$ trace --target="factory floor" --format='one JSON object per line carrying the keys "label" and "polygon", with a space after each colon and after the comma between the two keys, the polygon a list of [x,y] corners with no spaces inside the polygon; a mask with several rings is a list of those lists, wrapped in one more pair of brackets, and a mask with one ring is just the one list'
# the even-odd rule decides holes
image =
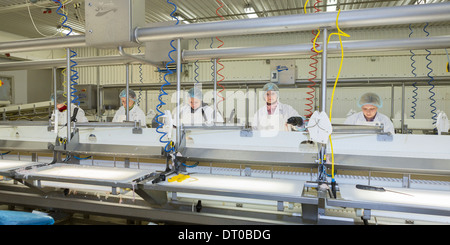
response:
{"label": "factory floor", "polygon": [[[110,217],[95,215],[91,215],[79,213],[73,213],[58,211],[52,211],[36,209],[35,211],[44,212],[53,217],[55,221],[54,225],[148,225],[149,221],[131,220],[123,218]],[[35,210],[33,209],[18,206],[4,205],[0,205],[0,210],[12,210],[19,211],[32,212]]]}

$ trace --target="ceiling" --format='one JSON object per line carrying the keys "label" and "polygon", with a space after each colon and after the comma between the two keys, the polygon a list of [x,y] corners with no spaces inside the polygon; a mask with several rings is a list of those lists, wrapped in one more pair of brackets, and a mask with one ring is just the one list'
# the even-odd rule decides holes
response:
{"label": "ceiling", "polygon": [[[247,5],[251,5],[259,17],[265,17],[283,15],[300,14],[304,13],[304,5],[307,0],[170,0],[177,5],[176,13],[191,23],[212,21],[244,19],[248,17],[244,10]],[[7,32],[27,38],[37,38],[57,36],[63,35],[57,32],[57,28],[60,24],[61,17],[57,12],[59,4],[52,0],[0,0],[0,31]],[[309,0],[307,7],[307,13],[330,11],[337,7],[343,11],[357,9],[387,7],[405,5],[410,5],[420,3],[431,3],[448,2],[449,0],[321,0]],[[68,18],[67,23],[75,31],[84,35],[84,12],[85,4],[90,0],[61,0],[65,5],[64,9],[67,11]],[[146,23],[167,21],[172,19],[170,15],[175,8],[165,0],[145,0],[146,6]]]}

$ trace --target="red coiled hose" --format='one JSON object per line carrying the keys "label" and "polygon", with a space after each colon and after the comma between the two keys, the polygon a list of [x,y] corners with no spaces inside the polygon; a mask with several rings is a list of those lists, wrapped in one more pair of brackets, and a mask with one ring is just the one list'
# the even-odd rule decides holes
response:
{"label": "red coiled hose", "polygon": [[[217,59],[217,65],[221,66],[220,67],[217,71],[217,76],[221,78],[218,78],[217,83],[218,86],[222,87],[222,90],[221,90],[217,92],[217,96],[221,98],[217,103],[217,104],[225,100],[225,99],[221,94],[225,89],[225,87],[219,83],[225,80],[225,76],[221,74],[221,72],[224,68],[224,65],[218,61],[220,61],[220,59]],[[216,9],[216,13],[221,19],[221,21],[224,20],[224,17],[218,13],[219,9],[220,9],[224,6],[222,2],[220,0],[216,0],[216,1],[220,6]],[[217,40],[221,43],[217,48],[221,48],[224,44],[224,42],[220,39],[217,36],[216,39]]]}
{"label": "red coiled hose", "polygon": [[[305,106],[309,107],[308,108],[304,110],[308,112],[304,117],[308,118],[312,115],[313,111],[311,111],[315,108],[313,108],[315,93],[315,86],[316,84],[314,80],[317,78],[316,73],[318,60],[315,58],[318,54],[313,47],[311,50],[314,54],[310,56],[311,62],[309,65],[311,68],[310,72],[309,70],[310,77],[308,80],[311,84],[310,83],[307,87],[311,90],[306,93],[310,96],[305,99],[308,101],[305,105]],[[321,10],[315,6],[319,3],[323,1],[317,0],[314,5],[315,13],[319,12]],[[312,42],[314,46],[314,40],[316,36],[316,34],[314,30],[312,31],[313,37],[311,40],[311,44]],[[320,45],[316,43],[315,46],[316,48]]]}

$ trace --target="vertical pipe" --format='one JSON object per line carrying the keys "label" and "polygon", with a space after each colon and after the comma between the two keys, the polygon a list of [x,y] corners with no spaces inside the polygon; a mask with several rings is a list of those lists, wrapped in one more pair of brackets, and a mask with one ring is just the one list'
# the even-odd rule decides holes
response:
{"label": "vertical pipe", "polygon": [[57,104],[57,80],[56,75],[57,77],[56,68],[57,67],[53,67],[52,69],[53,73],[53,100],[54,106],[53,110],[54,118],[54,131],[57,136],[58,134],[58,129],[59,129],[58,125],[58,121]]}
{"label": "vertical pipe", "polygon": [[214,62],[214,85],[213,89],[214,107],[214,120],[213,120],[215,123],[217,116],[216,116],[217,114],[217,60],[215,57]]}
{"label": "vertical pipe", "polygon": [[[96,85],[97,103],[97,117],[100,121],[101,115],[101,109],[100,90],[100,66],[97,66],[96,69],[97,72],[96,73],[97,87]],[[100,56],[100,52],[98,48],[97,51],[97,56]]]}
{"label": "vertical pipe", "polygon": [[[250,107],[249,102],[249,88],[247,84],[246,89],[246,96],[245,107],[246,105],[245,110],[245,128],[249,128],[249,105]],[[236,112],[237,114],[237,109]]]}
{"label": "vertical pipe", "polygon": [[57,95],[57,80],[56,75],[57,77],[56,68],[57,67],[53,67],[52,69],[53,73],[53,94],[54,102],[54,106],[55,118],[57,115],[56,116],[57,107],[56,99]]}
{"label": "vertical pipe", "polygon": [[323,30],[323,34],[322,63],[322,67],[321,86],[322,91],[321,104],[321,111],[324,112],[326,111],[327,91],[327,42],[327,36],[328,38],[327,30],[325,27]]}
{"label": "vertical pipe", "polygon": [[393,122],[394,114],[394,84],[391,84],[391,109],[390,118]]}
{"label": "vertical pipe", "polygon": [[181,142],[181,132],[180,113],[180,109],[181,103],[180,99],[181,87],[181,39],[177,39],[177,61],[176,65],[177,79],[177,92],[176,96],[177,102],[177,111],[176,118],[177,122],[176,129],[176,139],[177,143],[176,146],[176,150],[178,150],[180,146]]}
{"label": "vertical pipe", "polygon": [[[322,65],[321,86],[321,108],[320,108],[322,113],[326,113],[327,91],[327,40],[328,36],[326,28],[323,29],[322,61]],[[320,160],[318,168],[318,182],[324,182],[326,181],[326,177],[323,173],[323,169],[324,167],[323,163],[325,162],[325,157],[326,145],[324,144],[318,144],[320,145],[320,149],[319,154]]]}
{"label": "vertical pipe", "polygon": [[71,78],[70,59],[70,54],[71,52],[69,48],[67,48],[66,58],[67,64],[66,72],[67,90],[66,89],[67,97],[67,143],[71,142],[70,141],[71,131],[71,83],[70,76]]}
{"label": "vertical pipe", "polygon": [[126,109],[125,107],[126,111],[126,121],[129,121],[129,63],[127,63],[126,66]]}
{"label": "vertical pipe", "polygon": [[402,111],[401,116],[401,133],[403,134],[407,133],[405,131],[405,116],[404,118],[405,111],[405,84],[406,83],[402,82],[402,106],[401,113]]}

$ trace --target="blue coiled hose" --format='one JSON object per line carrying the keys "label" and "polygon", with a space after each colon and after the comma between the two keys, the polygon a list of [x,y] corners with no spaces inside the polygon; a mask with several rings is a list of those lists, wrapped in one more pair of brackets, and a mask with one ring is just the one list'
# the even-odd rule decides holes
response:
{"label": "blue coiled hose", "polygon": [[[161,143],[165,143],[166,144],[164,148],[165,152],[169,153],[170,152],[174,150],[174,146],[173,145],[172,146],[171,141],[162,140],[167,134],[166,132],[160,131],[160,128],[162,128],[164,124],[160,122],[159,121],[159,117],[166,115],[159,109],[164,105],[166,105],[166,103],[162,101],[162,96],[168,95],[164,90],[164,86],[170,85],[170,83],[167,79],[166,76],[174,73],[168,68],[169,64],[175,63],[174,59],[171,57],[171,53],[175,52],[177,50],[176,49],[173,45],[174,40],[171,40],[170,45],[173,49],[168,52],[168,58],[171,60],[165,64],[166,72],[163,78],[165,82],[165,83],[161,85],[160,92],[158,99],[160,103],[156,106],[156,109],[159,114],[155,117],[155,121],[159,124],[155,131],[162,135],[161,136],[159,140]],[[170,16],[175,19],[177,20],[176,25],[180,24],[179,23],[179,20],[174,15],[177,9],[177,6],[173,3],[168,0],[166,2],[174,6],[174,10],[171,12]]]}
{"label": "blue coiled hose", "polygon": [[[199,74],[198,71],[199,67],[198,65],[198,61],[197,59],[194,63],[195,67],[194,72],[195,74],[194,79],[197,85],[199,83],[198,78]],[[199,41],[195,38],[196,43],[195,47],[196,51],[198,49]]]}
{"label": "blue coiled hose", "polygon": [[[73,98],[71,102],[75,104],[80,105],[80,101],[77,99],[80,98],[76,95],[77,91],[75,87],[78,84],[77,81],[79,78],[78,73],[79,72],[75,70],[76,65],[77,67],[77,62],[76,62],[72,59],[77,56],[76,52],[70,49],[71,53],[71,54],[69,58],[70,60],[70,70],[72,73],[68,79],[70,79],[70,90],[71,90],[70,94],[71,98]],[[58,0],[54,0],[55,3],[59,3],[59,6],[57,10],[57,14],[63,17],[64,19],[62,23],[61,24],[62,27],[69,29],[69,32],[65,36],[69,36],[72,32],[73,31],[71,27],[67,25],[66,24],[68,18],[66,14],[62,13],[61,14],[62,3]]]}
{"label": "blue coiled hose", "polygon": [[[433,71],[433,70],[430,66],[432,62],[432,60],[428,58],[431,54],[431,52],[427,49],[425,49],[427,53],[426,58],[426,59],[428,62],[428,64],[426,66],[429,71],[427,74],[430,80],[428,82],[429,85],[431,86],[428,91],[429,91],[431,95],[429,98],[432,102],[431,101],[430,106],[432,109],[431,111],[432,115],[432,119],[434,120],[433,124],[435,124],[437,115],[436,110],[437,109],[435,105],[436,101],[434,98],[435,94],[433,90],[435,86],[431,83],[434,81],[433,75],[432,77],[431,74]],[[427,37],[429,36],[429,32],[426,31],[426,27],[428,26],[428,21],[422,30],[428,35],[426,35]]]}
{"label": "blue coiled hose", "polygon": [[[413,103],[411,114],[411,116],[414,120],[416,115],[417,97],[418,96],[417,89],[418,91],[417,83],[415,80],[412,85],[414,87],[413,91],[414,95],[411,97],[413,98],[412,105]],[[411,49],[410,51],[411,55],[410,58],[411,62],[412,60],[411,66],[412,70],[411,72],[415,78],[417,75],[415,72],[416,68],[414,65],[416,61],[414,59],[415,54]],[[409,28],[411,32],[410,32],[409,36],[410,38],[413,33],[413,31],[410,23]]]}
{"label": "blue coiled hose", "polygon": [[77,53],[75,51],[71,50],[69,51],[71,51],[70,62],[71,62],[70,69],[72,73],[72,74],[70,77],[71,85],[70,83],[71,89],[71,96],[73,97],[72,102],[73,103],[78,105],[79,107],[80,103],[79,98],[76,93],[77,93],[77,91],[75,87],[75,85],[78,85],[77,81],[79,78],[78,73],[79,72],[74,69],[77,65],[77,62],[76,62],[72,59],[77,56]]}

